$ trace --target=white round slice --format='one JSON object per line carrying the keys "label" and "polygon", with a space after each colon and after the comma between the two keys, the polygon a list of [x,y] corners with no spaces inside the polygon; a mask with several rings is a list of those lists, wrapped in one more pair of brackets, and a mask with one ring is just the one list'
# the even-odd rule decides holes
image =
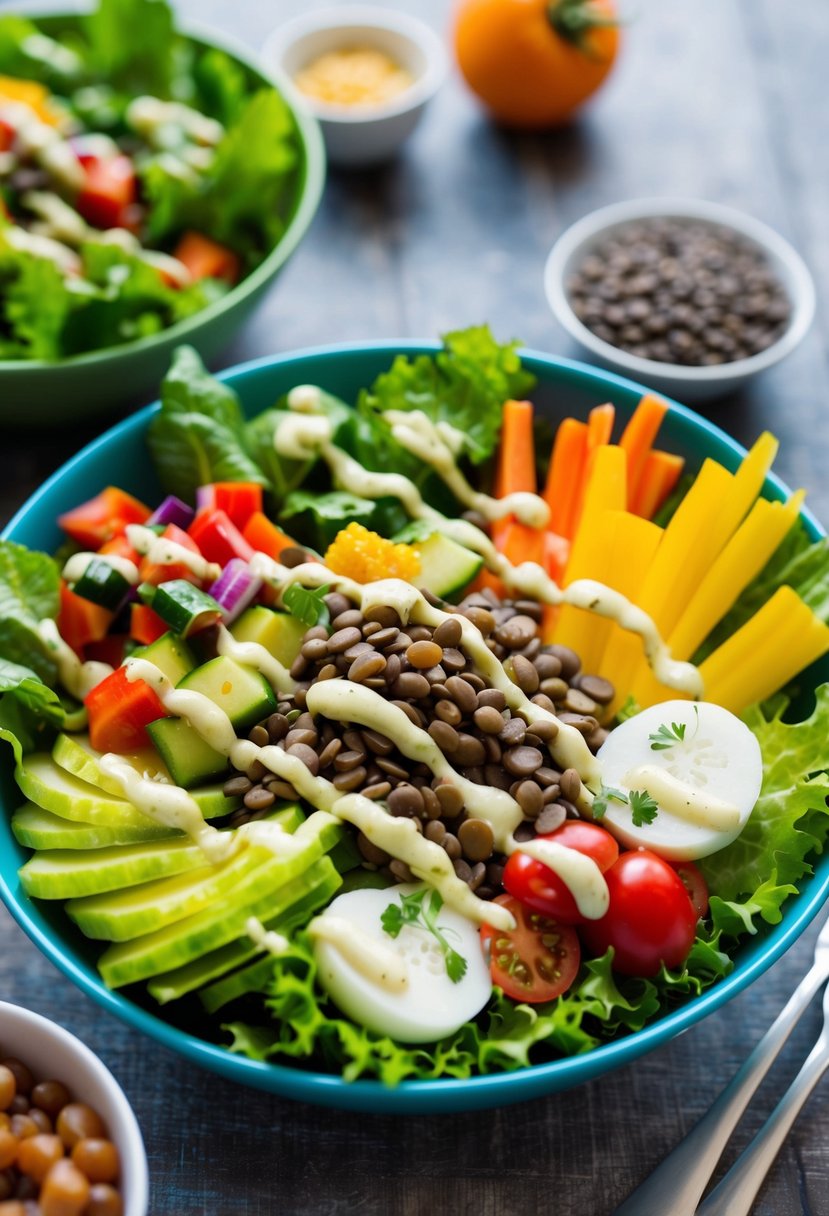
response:
{"label": "white round slice", "polygon": [[626,847],[647,847],[668,860],[690,860],[704,857],[725,847],[741,833],[759,796],[762,780],[762,757],[757,739],[742,721],[717,704],[677,700],[654,705],[620,724],[610,734],[598,753],[604,787],[630,795],[632,790],[647,790],[659,807],[652,822],[634,826],[632,805],[609,798],[603,822]]}
{"label": "white round slice", "polygon": [[491,997],[492,983],[476,924],[444,905],[436,917],[436,925],[454,951],[466,961],[465,974],[455,983],[447,972],[446,959],[436,938],[419,920],[417,924],[404,924],[395,938],[385,931],[381,918],[390,904],[400,907],[402,897],[422,889],[417,884],[381,889],[356,890],[337,897],[311,925],[321,984],[341,1011],[364,1027],[403,1042],[432,1042],[452,1033],[478,1013]]}

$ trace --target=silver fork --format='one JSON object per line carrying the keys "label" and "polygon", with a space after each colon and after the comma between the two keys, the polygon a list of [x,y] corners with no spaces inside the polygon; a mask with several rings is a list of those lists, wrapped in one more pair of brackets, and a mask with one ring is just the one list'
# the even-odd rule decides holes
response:
{"label": "silver fork", "polygon": [[[829,923],[827,919],[817,939],[813,965],[770,1028],[707,1112],[677,1146],[615,1211],[612,1216],[683,1216],[694,1216],[699,1200],[740,1117],[803,1013],[819,989],[829,978]],[[781,1105],[788,1102],[784,1116],[791,1111],[783,1136],[827,1065],[821,1052],[829,1050],[825,1029],[819,1041]],[[782,1141],[781,1137],[773,1151],[767,1146],[752,1198]],[[823,1063],[819,1071],[809,1072],[806,1080],[800,1081],[816,1053]],[[725,1207],[707,1207],[699,1208],[699,1216],[715,1216],[726,1211]],[[728,1216],[739,1216],[736,1208],[728,1207]],[[725,1178],[706,1203],[711,1201],[725,1182]],[[764,1143],[770,1146],[772,1134],[770,1130]],[[801,1087],[797,1094],[790,1096],[799,1082]],[[819,1065],[813,1062],[810,1068],[817,1070]]]}
{"label": "silver fork", "polygon": [[819,1037],[797,1076],[760,1131],[717,1186],[697,1210],[697,1216],[748,1216],[761,1185],[799,1112],[829,1065],[829,986],[824,990],[823,1007],[824,1023]]}

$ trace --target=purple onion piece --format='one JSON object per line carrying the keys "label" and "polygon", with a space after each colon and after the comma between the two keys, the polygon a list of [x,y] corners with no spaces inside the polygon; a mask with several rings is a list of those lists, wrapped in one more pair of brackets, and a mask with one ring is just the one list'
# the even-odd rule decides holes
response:
{"label": "purple onion piece", "polygon": [[184,530],[188,528],[195,517],[194,510],[174,495],[167,496],[146,522],[149,526],[156,525],[167,525],[172,524]]}
{"label": "purple onion piece", "polygon": [[212,484],[202,485],[196,488],[196,512],[198,513],[203,510],[214,506],[214,488]]}
{"label": "purple onion piece", "polygon": [[257,596],[262,586],[262,580],[250,570],[247,562],[240,558],[233,558],[227,564],[219,577],[207,591],[222,608],[222,619],[224,624],[228,625],[235,621]]}

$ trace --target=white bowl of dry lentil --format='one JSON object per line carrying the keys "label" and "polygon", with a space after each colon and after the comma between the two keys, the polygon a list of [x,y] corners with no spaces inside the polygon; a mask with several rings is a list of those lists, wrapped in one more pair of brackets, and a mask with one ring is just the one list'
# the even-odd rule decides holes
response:
{"label": "white bowl of dry lentil", "polygon": [[815,287],[806,265],[791,245],[764,223],[729,207],[702,200],[653,198],[626,201],[593,211],[566,230],[552,248],[545,267],[545,291],[555,318],[586,354],[601,365],[637,379],[656,390],[693,404],[733,392],[792,352],[807,333],[815,312]]}
{"label": "white bowl of dry lentil", "polygon": [[[122,1207],[106,1206],[106,1196],[100,1196],[95,1212],[126,1216],[147,1216],[149,1187],[147,1159],[138,1122],[121,1087],[99,1058],[81,1041],[58,1024],[20,1006],[0,1001],[0,1060],[20,1061],[31,1071],[35,1082],[59,1080],[68,1090],[73,1101],[91,1107],[103,1121],[108,1137],[116,1146],[120,1163],[118,1186],[122,1199]],[[34,1108],[36,1094],[32,1091],[27,1097]],[[67,1207],[53,1210],[69,1211],[75,1208]]]}
{"label": "white bowl of dry lentil", "polygon": [[[409,16],[373,6],[347,6],[307,13],[276,28],[265,44],[262,57],[267,70],[275,74],[294,104],[310,111],[320,124],[330,163],[359,168],[383,161],[393,156],[418,124],[426,106],[441,85],[447,70],[447,57],[441,41],[429,27]],[[339,58],[349,57],[351,65]]]}

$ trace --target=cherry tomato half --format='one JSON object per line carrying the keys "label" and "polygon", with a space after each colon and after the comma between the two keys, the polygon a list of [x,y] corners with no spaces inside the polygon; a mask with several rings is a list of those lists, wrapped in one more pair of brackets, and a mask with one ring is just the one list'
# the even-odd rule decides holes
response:
{"label": "cherry tomato half", "polygon": [[[504,870],[503,883],[508,892],[530,908],[565,924],[580,924],[584,920],[569,889],[563,879],[545,864],[519,851],[509,857]],[[606,829],[585,821],[569,820],[554,832],[547,834],[543,838],[591,857],[603,873],[613,865],[619,856],[618,844]]]}
{"label": "cherry tomato half", "polygon": [[706,881],[700,869],[691,861],[672,862],[672,867],[677,873],[682,881],[688,895],[697,912],[698,917],[702,918],[707,914],[709,905],[709,895]]}
{"label": "cherry tomato half", "polygon": [[481,929],[481,941],[489,954],[493,982],[514,1000],[529,1003],[540,1003],[554,999],[567,991],[575,979],[580,966],[580,945],[576,932],[569,926],[560,924],[528,908],[510,895],[501,895],[493,901],[508,908],[516,919],[516,928],[510,933],[485,924]]}
{"label": "cherry tomato half", "polygon": [[624,974],[647,977],[655,975],[663,962],[670,968],[681,967],[689,953],[695,937],[698,916],[679,875],[667,862],[647,849],[624,852],[605,875],[610,897],[608,912],[599,920],[585,922],[580,928],[582,940],[593,954],[602,955],[610,945],[614,948],[613,968]]}

